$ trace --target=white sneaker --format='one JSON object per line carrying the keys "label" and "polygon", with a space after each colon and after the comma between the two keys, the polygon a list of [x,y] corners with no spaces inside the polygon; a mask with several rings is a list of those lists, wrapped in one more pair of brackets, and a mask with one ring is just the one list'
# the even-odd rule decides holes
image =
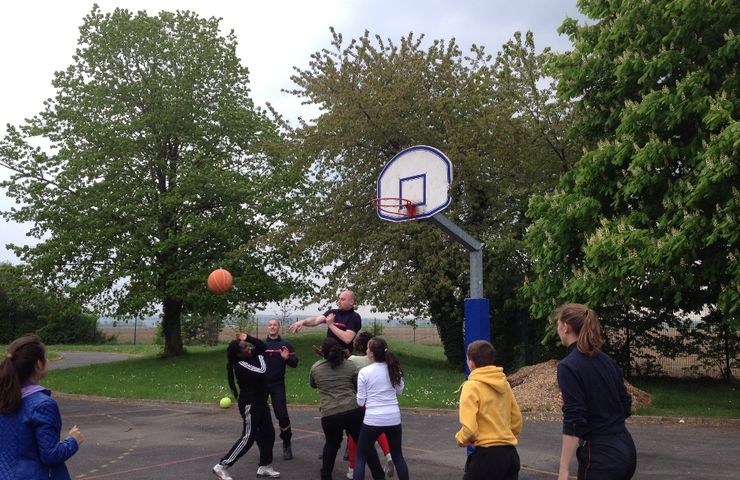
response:
{"label": "white sneaker", "polygon": [[348,468],[348,470],[346,476],[349,480],[353,479],[353,468]]}
{"label": "white sneaker", "polygon": [[391,478],[393,477],[395,473],[395,469],[393,461],[390,453],[389,453],[385,456],[386,460],[386,467],[385,471],[386,475],[387,478]]}
{"label": "white sneaker", "polygon": [[215,475],[222,480],[233,480],[233,478],[228,474],[227,469],[228,467],[219,463],[214,466],[212,470]]}
{"label": "white sneaker", "polygon": [[272,465],[266,465],[264,466],[259,466],[257,472],[257,476],[261,477],[278,478],[281,474],[273,469]]}

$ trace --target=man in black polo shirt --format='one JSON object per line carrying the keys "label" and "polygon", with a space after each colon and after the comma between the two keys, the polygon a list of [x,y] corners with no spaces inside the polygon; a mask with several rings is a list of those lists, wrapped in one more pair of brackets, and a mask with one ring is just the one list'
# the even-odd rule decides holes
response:
{"label": "man in black polo shirt", "polygon": [[286,365],[292,368],[296,368],[298,364],[298,358],[292,344],[280,337],[280,320],[271,318],[267,323],[268,335],[265,341],[267,348],[264,356],[267,366],[266,379],[268,392],[271,399],[274,412],[280,426],[280,437],[283,442],[283,459],[288,460],[293,458],[291,443],[292,433],[287,406],[285,380]]}
{"label": "man in black polo shirt", "polygon": [[337,339],[351,353],[355,336],[360,331],[362,324],[360,315],[354,309],[356,298],[355,293],[349,290],[344,290],[339,296],[337,309],[330,309],[322,315],[310,317],[294,322],[290,327],[291,332],[299,332],[303,326],[315,326],[323,323],[327,323],[327,336]]}

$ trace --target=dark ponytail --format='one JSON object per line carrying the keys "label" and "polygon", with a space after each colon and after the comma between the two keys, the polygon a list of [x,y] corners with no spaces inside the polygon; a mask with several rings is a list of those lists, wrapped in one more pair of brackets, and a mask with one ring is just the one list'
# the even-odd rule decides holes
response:
{"label": "dark ponytail", "polygon": [[235,398],[238,399],[239,393],[235,381],[235,367],[239,360],[239,353],[245,344],[245,342],[238,340],[232,340],[227,347],[227,379],[231,390]]}
{"label": "dark ponytail", "polygon": [[375,362],[385,362],[387,365],[391,384],[395,387],[400,385],[403,374],[398,358],[389,350],[386,341],[380,337],[372,337],[368,343],[368,350],[373,353],[373,358]]}
{"label": "dark ponytail", "polygon": [[345,358],[345,348],[339,344],[337,340],[331,337],[326,337],[323,342],[321,348],[322,355],[330,364],[333,369],[341,365]]}
{"label": "dark ponytail", "polygon": [[594,357],[600,352],[603,345],[602,331],[598,317],[595,311],[582,304],[563,304],[555,312],[554,317],[556,322],[559,321],[569,325],[577,336],[577,346],[578,350],[590,357]]}
{"label": "dark ponytail", "polygon": [[365,356],[367,350],[367,346],[370,339],[373,338],[373,334],[369,332],[365,331],[360,331],[356,336],[353,342],[353,346],[356,351],[361,354]]}
{"label": "dark ponytail", "polygon": [[35,335],[28,335],[17,339],[10,344],[4,358],[0,364],[0,413],[14,413],[21,405],[21,386],[28,381],[35,372],[38,361],[46,362],[46,348],[39,337]]}

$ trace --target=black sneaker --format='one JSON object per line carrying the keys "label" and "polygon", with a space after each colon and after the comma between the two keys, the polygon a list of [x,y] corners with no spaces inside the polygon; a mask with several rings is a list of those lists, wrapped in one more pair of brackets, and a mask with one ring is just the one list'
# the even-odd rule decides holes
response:
{"label": "black sneaker", "polygon": [[289,460],[293,459],[293,456],[292,452],[291,445],[283,445],[283,459],[285,460]]}

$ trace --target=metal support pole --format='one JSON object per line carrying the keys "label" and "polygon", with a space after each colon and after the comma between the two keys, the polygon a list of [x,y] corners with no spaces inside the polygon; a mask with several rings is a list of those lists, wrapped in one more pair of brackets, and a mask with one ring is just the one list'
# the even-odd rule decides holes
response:
{"label": "metal support pole", "polygon": [[470,252],[470,298],[483,298],[483,267],[482,252],[483,244],[471,236],[440,213],[428,218],[429,222],[430,221],[448,234]]}
{"label": "metal support pole", "polygon": [[483,298],[483,259],[482,250],[470,251],[470,298],[476,299],[479,298]]}

